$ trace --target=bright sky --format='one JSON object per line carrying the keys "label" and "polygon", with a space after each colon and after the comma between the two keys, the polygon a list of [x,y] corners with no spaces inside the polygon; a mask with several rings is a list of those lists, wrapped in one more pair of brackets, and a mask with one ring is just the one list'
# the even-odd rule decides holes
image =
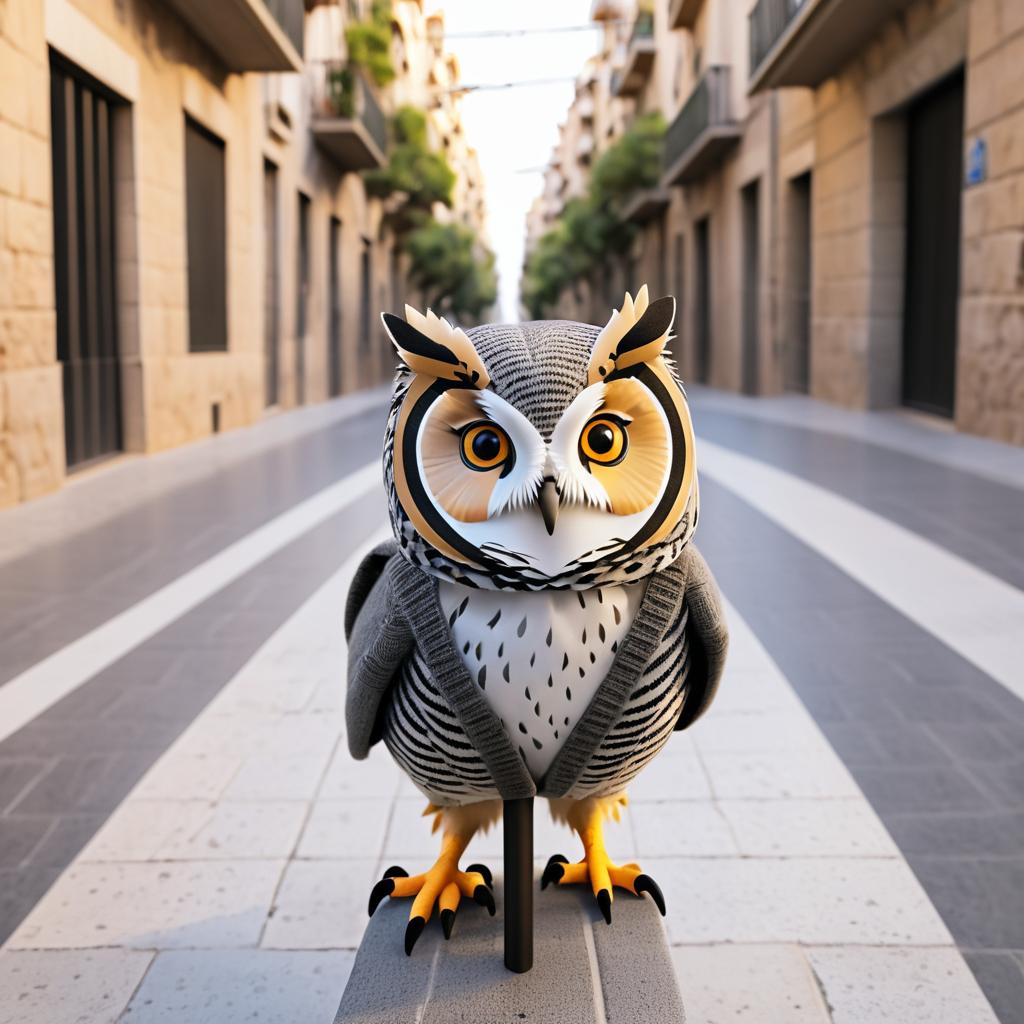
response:
{"label": "bright sky", "polygon": [[[468,140],[477,148],[486,180],[490,243],[496,254],[500,281],[500,316],[505,321],[518,320],[517,297],[525,237],[525,218],[531,202],[542,190],[541,168],[546,164],[574,94],[573,80],[554,84],[470,93],[461,101]],[[599,31],[533,34],[495,38],[447,38],[446,48],[458,56],[463,84],[481,84],[565,77],[574,80],[587,58],[599,49]],[[428,11],[443,9],[448,36],[478,31],[549,28],[589,24],[590,0],[518,0],[514,3],[497,3],[492,0],[440,0],[425,5]]]}

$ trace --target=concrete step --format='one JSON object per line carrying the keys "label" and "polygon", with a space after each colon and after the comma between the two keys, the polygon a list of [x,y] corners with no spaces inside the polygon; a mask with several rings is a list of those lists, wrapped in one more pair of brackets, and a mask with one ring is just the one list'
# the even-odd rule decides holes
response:
{"label": "concrete step", "polygon": [[511,974],[503,964],[502,883],[495,878],[497,913],[493,918],[473,902],[462,901],[450,942],[445,942],[437,918],[431,920],[409,958],[404,955],[403,942],[411,901],[383,901],[368,925],[334,1024],[627,1024],[673,1024],[684,1021],[684,1013],[661,918],[651,900],[617,892],[610,926],[606,925],[589,891],[578,886],[535,893],[535,953],[533,970],[525,974]]}

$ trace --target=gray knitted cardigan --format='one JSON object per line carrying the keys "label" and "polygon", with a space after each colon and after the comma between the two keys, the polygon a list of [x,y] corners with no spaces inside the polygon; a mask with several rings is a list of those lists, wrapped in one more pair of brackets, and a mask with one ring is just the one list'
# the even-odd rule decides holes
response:
{"label": "gray knitted cardigan", "polygon": [[690,542],[674,564],[648,577],[646,591],[633,622],[597,692],[540,783],[536,785],[479,687],[475,684],[453,644],[450,628],[440,606],[437,580],[405,560],[393,541],[380,545],[363,560],[350,587],[345,614],[345,629],[349,647],[346,722],[350,753],[363,760],[381,736],[381,723],[389,689],[415,643],[431,671],[434,683],[457,716],[467,736],[484,761],[502,798],[513,799],[537,795],[556,797],[568,792],[615,721],[684,601],[688,610],[688,640],[692,648],[686,696],[676,729],[686,728],[707,709],[716,692],[724,666],[728,637],[717,586],[703,558]]}

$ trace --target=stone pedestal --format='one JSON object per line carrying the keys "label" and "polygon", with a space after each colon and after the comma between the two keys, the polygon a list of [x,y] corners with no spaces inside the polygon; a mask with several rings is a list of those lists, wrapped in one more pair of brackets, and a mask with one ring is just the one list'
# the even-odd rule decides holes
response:
{"label": "stone pedestal", "polygon": [[497,913],[492,919],[484,909],[465,899],[459,910],[451,940],[445,943],[438,920],[433,918],[408,959],[402,946],[411,901],[384,901],[368,925],[334,1024],[560,1024],[673,1024],[684,1021],[684,1012],[661,919],[652,901],[617,891],[611,926],[606,925],[589,892],[580,887],[535,893],[535,966],[527,974],[512,974],[503,965],[502,881],[495,878]]}

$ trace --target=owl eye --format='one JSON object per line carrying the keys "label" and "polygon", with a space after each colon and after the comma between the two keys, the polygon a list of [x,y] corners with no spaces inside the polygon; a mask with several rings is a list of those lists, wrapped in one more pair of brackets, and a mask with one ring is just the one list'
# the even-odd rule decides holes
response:
{"label": "owl eye", "polygon": [[611,466],[623,461],[628,447],[628,436],[625,423],[618,418],[606,414],[598,416],[589,421],[581,435],[579,444],[581,460],[586,464],[591,463],[603,466]]}
{"label": "owl eye", "polygon": [[500,426],[488,421],[483,421],[469,424],[461,430],[460,451],[463,462],[471,469],[478,471],[488,471],[503,465],[509,461],[512,455],[512,447],[507,434]]}

